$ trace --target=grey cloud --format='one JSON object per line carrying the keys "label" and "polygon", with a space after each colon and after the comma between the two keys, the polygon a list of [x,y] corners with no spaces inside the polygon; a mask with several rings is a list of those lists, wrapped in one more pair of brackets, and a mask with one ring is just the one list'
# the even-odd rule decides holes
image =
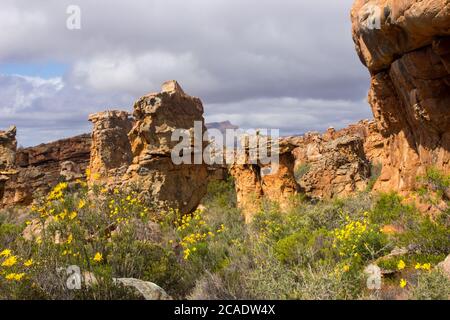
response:
{"label": "grey cloud", "polygon": [[[43,120],[29,123],[17,111],[17,117],[25,125],[47,127],[57,121],[67,128],[83,128],[88,112],[101,110],[114,106],[130,107],[135,98],[150,91],[158,90],[160,83],[169,79],[177,79],[188,93],[201,97],[205,103],[209,118],[220,120],[222,115],[250,126],[276,119],[281,123],[292,121],[288,113],[299,114],[301,109],[315,115],[303,125],[299,121],[297,131],[322,127],[325,123],[345,123],[369,112],[368,106],[361,102],[366,95],[369,79],[355,52],[351,37],[349,13],[352,0],[335,1],[325,0],[217,0],[213,1],[197,0],[137,0],[133,1],[89,0],[76,0],[82,11],[82,30],[70,31],[66,29],[66,9],[72,0],[52,0],[43,2],[20,0],[3,0],[0,15],[0,29],[7,31],[8,35],[0,38],[0,62],[41,62],[56,61],[70,66],[63,78],[65,87],[50,97],[34,98],[34,113]],[[257,111],[259,107],[248,104],[259,100],[276,101],[289,97],[300,102],[298,106],[288,107],[282,104],[267,107],[265,112],[250,119],[244,110],[249,109]],[[334,101],[346,101],[354,107],[347,112],[332,106]],[[223,107],[241,106],[241,110],[231,114],[223,111]],[[302,108],[302,102],[313,100],[325,103]],[[5,88],[0,87],[0,96],[4,95]],[[295,123],[291,123],[288,130],[295,129]],[[36,141],[26,135],[23,139]],[[3,117],[0,124],[7,122]]]}
{"label": "grey cloud", "polygon": [[206,109],[206,116],[208,121],[220,121],[220,119],[228,119],[234,124],[239,125],[242,129],[255,128],[259,128],[280,129],[280,132],[284,135],[304,133],[308,131],[322,131],[331,126],[338,128],[342,128],[350,124],[360,120],[370,118],[370,113],[365,100],[356,101],[334,100],[321,100],[307,99],[303,100],[294,98],[276,98],[266,99],[254,99],[227,104],[217,104],[209,105]]}

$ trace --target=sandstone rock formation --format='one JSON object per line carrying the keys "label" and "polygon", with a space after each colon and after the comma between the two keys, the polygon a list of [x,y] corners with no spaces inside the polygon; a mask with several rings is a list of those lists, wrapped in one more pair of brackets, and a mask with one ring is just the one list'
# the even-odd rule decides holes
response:
{"label": "sandstone rock formation", "polygon": [[414,189],[417,175],[423,175],[427,167],[433,166],[450,173],[450,8],[448,2],[439,0],[420,1],[416,0],[387,0],[377,1],[356,0],[352,10],[353,35],[357,51],[362,61],[369,69],[371,76],[371,86],[369,98],[379,132],[384,137],[383,146],[379,159],[383,166],[381,176],[375,186],[375,190],[386,191],[391,190],[407,192]]}
{"label": "sandstone rock formation", "polygon": [[318,135],[306,136],[302,144],[295,149],[294,153],[296,161],[296,178],[303,192],[311,198],[322,199],[330,199],[336,197],[345,197],[355,192],[365,190],[367,186],[367,181],[370,176],[370,166],[365,154],[364,149],[363,139],[355,135],[345,135],[334,139],[333,133],[329,131],[322,136]]}
{"label": "sandstone rock formation", "polygon": [[[371,175],[370,161],[366,155],[376,157],[380,149],[379,137],[376,130],[372,128],[373,123],[366,121],[361,122],[339,131],[330,128],[325,134],[309,133],[303,136],[284,137],[279,140],[279,165],[275,174],[271,174],[269,166],[260,163],[252,164],[235,164],[231,166],[230,172],[235,181],[238,203],[248,223],[259,210],[264,199],[280,204],[281,211],[286,211],[297,194],[301,193],[312,199],[329,199],[337,197],[346,197],[355,192],[365,190]],[[247,150],[247,154],[251,151]]]}
{"label": "sandstone rock formation", "polygon": [[14,166],[15,162],[15,156],[17,147],[16,134],[16,127],[12,126],[6,131],[0,131],[0,171],[6,171]]}
{"label": "sandstone rock formation", "polygon": [[164,207],[167,206],[178,209],[183,213],[189,213],[196,209],[201,200],[206,193],[208,176],[207,167],[202,160],[200,164],[194,164],[194,157],[202,154],[205,145],[202,140],[202,136],[198,137],[201,144],[196,145],[190,141],[188,146],[183,151],[183,155],[190,160],[192,164],[184,163],[175,165],[170,156],[180,141],[172,141],[173,131],[182,129],[189,133],[192,140],[196,121],[198,129],[205,131],[205,127],[203,115],[203,106],[200,99],[186,95],[176,81],[164,82],[161,93],[152,93],[141,98],[134,105],[134,115],[135,124],[128,134],[133,158],[132,162],[122,180],[125,186],[138,185],[143,195]]}
{"label": "sandstone rock formation", "polygon": [[16,134],[16,129],[14,126],[5,131],[0,131],[0,205],[3,197],[6,183],[15,172],[10,170],[15,166],[15,156],[17,147]]}
{"label": "sandstone rock formation", "polygon": [[131,150],[131,146],[128,138],[128,134],[133,126],[133,123],[128,113],[124,111],[106,111],[90,115],[88,120],[93,123],[92,140],[92,145],[90,157],[89,172],[90,173],[88,179],[91,184],[95,183],[111,185],[117,185],[131,163],[133,158]]}
{"label": "sandstone rock formation", "polygon": [[[295,161],[292,152],[295,146],[291,144],[289,140],[280,140],[277,150],[272,150],[270,145],[266,145],[262,147],[269,151],[271,156],[278,155],[273,159],[278,158],[278,163],[273,163],[269,164],[260,157],[254,164],[248,161],[250,153],[255,151],[245,145],[243,157],[247,159],[236,159],[236,163],[231,166],[230,172],[234,179],[236,189],[238,206],[242,209],[246,222],[250,222],[255,214],[259,212],[264,199],[269,201],[279,203],[281,211],[287,209],[291,199],[298,193],[299,187],[295,180],[294,173],[294,165]],[[261,139],[254,148],[261,148]]]}
{"label": "sandstone rock formation", "polygon": [[34,199],[47,194],[51,189],[55,185],[60,181],[63,176],[69,179],[69,181],[83,177],[89,162],[90,147],[91,141],[89,134],[79,136],[33,147],[18,150],[15,155],[15,164],[11,167],[12,172],[5,183],[3,197],[0,197],[0,206],[23,205],[28,205],[32,203]]}

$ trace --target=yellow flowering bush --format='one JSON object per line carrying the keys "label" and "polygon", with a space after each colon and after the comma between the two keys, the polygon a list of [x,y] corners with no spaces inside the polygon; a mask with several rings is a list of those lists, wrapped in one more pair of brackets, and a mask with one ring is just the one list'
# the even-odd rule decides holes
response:
{"label": "yellow flowering bush", "polygon": [[187,260],[193,257],[197,252],[203,253],[207,250],[208,240],[213,239],[217,233],[222,233],[225,229],[223,225],[214,232],[207,224],[202,215],[202,211],[198,210],[191,214],[187,215],[182,215],[177,211],[172,210],[171,214],[179,218],[177,218],[174,223],[176,230],[176,240],[181,246],[183,250],[183,259]]}
{"label": "yellow flowering bush", "polygon": [[27,277],[27,273],[32,271],[34,263],[33,259],[27,259],[23,258],[16,254],[10,249],[5,249],[0,252],[0,279],[2,278],[8,282],[20,282]]}
{"label": "yellow flowering bush", "polygon": [[361,219],[353,219],[348,215],[344,216],[345,221],[342,227],[338,228],[333,231],[334,237],[333,248],[337,249],[340,257],[345,260],[348,259],[356,262],[360,262],[372,259],[372,260],[382,255],[388,249],[386,236],[381,233],[378,226],[370,223],[367,212],[366,211]]}
{"label": "yellow flowering bush", "polygon": [[[88,186],[83,180],[57,185],[31,209],[30,216],[13,220],[0,215],[0,299],[119,299],[130,297],[129,293],[115,284],[113,278],[134,278],[156,283],[167,291],[173,298],[186,299],[294,299],[337,299],[380,298],[367,290],[363,267],[373,263],[395,275],[387,285],[406,296],[412,293],[422,298],[443,297],[447,286],[443,276],[437,274],[435,266],[447,256],[449,246],[445,246],[448,232],[444,225],[428,223],[418,230],[413,209],[403,206],[397,195],[382,196],[378,201],[364,194],[361,198],[312,203],[305,199],[294,208],[283,214],[277,205],[268,203],[264,205],[251,223],[246,224],[236,204],[234,186],[229,182],[214,182],[201,210],[185,215],[173,209],[157,210],[140,196],[138,189],[113,189],[99,183]],[[89,284],[83,281],[81,290],[67,290],[67,266],[77,266],[93,281]],[[393,257],[385,256],[395,246],[417,245],[417,239],[421,239],[418,247],[420,251]],[[380,230],[387,224],[402,226],[408,238],[400,241],[400,236],[383,234]],[[21,233],[27,227],[26,238]]]}

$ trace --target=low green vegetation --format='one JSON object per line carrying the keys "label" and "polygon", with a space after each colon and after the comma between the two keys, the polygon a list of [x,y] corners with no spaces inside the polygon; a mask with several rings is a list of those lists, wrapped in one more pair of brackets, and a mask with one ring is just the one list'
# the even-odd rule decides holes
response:
{"label": "low green vegetation", "polygon": [[[375,195],[361,193],[351,198],[313,204],[304,199],[288,212],[281,213],[277,204],[266,203],[250,224],[245,224],[237,205],[233,181],[212,182],[202,208],[191,214],[182,216],[175,210],[155,211],[133,191],[107,190],[99,186],[89,193],[84,183],[69,184],[62,182],[45,198],[35,205],[26,216],[12,212],[0,214],[0,299],[138,299],[135,293],[114,283],[114,278],[135,278],[156,283],[175,299],[380,299],[400,297],[414,299],[449,299],[449,280],[435,266],[450,253],[450,227],[447,210],[434,217],[424,216],[395,193]],[[374,263],[391,274],[384,277],[381,290],[369,290],[366,285],[367,277],[363,269]],[[81,290],[70,290],[67,286],[67,266],[80,266],[86,280],[91,277],[96,281],[84,281]],[[433,184],[441,189],[443,176],[433,173]],[[393,249],[404,248],[400,255],[387,256]]]}
{"label": "low green vegetation", "polygon": [[299,166],[295,169],[295,170],[294,174],[296,181],[300,181],[310,170],[311,169],[310,164],[303,164]]}
{"label": "low green vegetation", "polygon": [[381,175],[382,169],[382,164],[380,163],[371,163],[370,166],[371,173],[366,190],[368,191],[372,191],[378,179]]}

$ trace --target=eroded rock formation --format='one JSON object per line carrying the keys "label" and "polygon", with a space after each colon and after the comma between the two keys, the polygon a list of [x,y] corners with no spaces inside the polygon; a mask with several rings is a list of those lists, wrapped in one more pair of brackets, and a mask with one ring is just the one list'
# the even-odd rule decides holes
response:
{"label": "eroded rock formation", "polygon": [[15,154],[15,162],[10,168],[10,173],[7,180],[4,185],[3,197],[0,197],[0,206],[23,205],[27,205],[32,204],[33,200],[45,195],[63,178],[69,181],[85,177],[83,176],[89,163],[89,159],[91,140],[89,135],[81,135],[79,136],[33,147],[18,150]]}
{"label": "eroded rock formation", "polygon": [[311,198],[322,199],[330,199],[336,197],[346,197],[355,192],[365,190],[367,186],[367,181],[370,176],[370,164],[366,157],[364,150],[364,142],[363,138],[357,135],[349,134],[339,136],[330,130],[323,135],[306,135],[303,140],[294,151],[296,162],[296,178],[303,192]]}
{"label": "eroded rock formation", "polygon": [[[250,222],[255,214],[259,212],[263,199],[278,203],[281,210],[286,210],[291,200],[299,191],[299,187],[295,180],[294,173],[294,168],[295,160],[292,151],[295,147],[289,140],[280,140],[277,149],[272,151],[270,146],[264,146],[265,150],[272,152],[271,156],[278,161],[269,163],[262,158],[252,164],[248,161],[249,154],[256,151],[244,146],[244,159],[237,158],[236,163],[231,166],[230,172],[234,179],[236,189],[238,206],[242,209],[246,222]],[[259,141],[255,148],[260,148]],[[273,157],[275,152],[277,156]]]}
{"label": "eroded rock formation", "polygon": [[5,131],[0,131],[0,205],[4,195],[5,187],[6,183],[15,172],[13,169],[15,164],[15,159],[17,146],[16,135],[16,129],[14,126]]}
{"label": "eroded rock formation", "polygon": [[162,209],[169,208],[179,209],[183,213],[189,213],[196,209],[206,192],[208,177],[208,167],[204,164],[194,164],[193,159],[196,152],[201,156],[205,146],[200,135],[200,146],[189,143],[189,148],[183,150],[184,154],[192,163],[175,164],[172,160],[172,152],[180,141],[172,141],[172,135],[175,130],[183,130],[189,134],[192,140],[196,121],[200,130],[204,132],[205,128],[202,103],[200,99],[187,95],[176,81],[164,82],[161,93],[152,93],[140,98],[134,105],[133,119],[125,111],[109,111],[93,114],[88,118],[93,124],[92,144],[90,166],[90,183],[106,184],[111,187],[133,187],[138,189],[143,197]]}
{"label": "eroded rock formation", "polygon": [[362,61],[369,69],[371,76],[371,86],[369,98],[379,132],[384,140],[379,159],[383,166],[381,176],[375,186],[375,190],[386,191],[393,190],[406,192],[414,189],[417,175],[423,175],[427,167],[434,166],[446,172],[450,172],[450,16],[450,5],[448,1],[436,0],[425,1],[411,0],[389,0],[377,1],[356,0],[352,10],[353,35],[357,51]]}
{"label": "eroded rock formation", "polygon": [[16,134],[16,127],[12,126],[6,131],[0,131],[0,171],[6,171],[11,168],[15,166],[15,159],[17,147]]}
{"label": "eroded rock formation", "polygon": [[88,179],[91,184],[96,183],[100,184],[115,185],[119,184],[128,167],[131,163],[133,158],[131,150],[131,146],[128,138],[128,134],[133,126],[133,122],[127,112],[123,111],[106,111],[90,115],[89,119],[93,124],[91,153],[90,156],[89,175]]}
{"label": "eroded rock formation", "polygon": [[201,155],[205,146],[200,135],[200,145],[191,144],[189,149],[184,149],[184,156],[191,159],[191,164],[186,163],[176,164],[172,161],[171,156],[173,149],[178,145],[179,141],[172,141],[172,135],[175,130],[185,130],[193,138],[194,127],[196,121],[200,130],[205,131],[205,127],[203,115],[203,106],[201,100],[186,94],[175,80],[164,83],[160,93],[152,93],[141,98],[135,103],[133,116],[135,123],[128,135],[131,146],[133,160],[122,180],[124,185],[137,185],[146,197],[161,205],[178,209],[183,213],[194,211],[207,191],[208,172],[207,167],[204,163],[194,164],[193,159],[195,154]]}

